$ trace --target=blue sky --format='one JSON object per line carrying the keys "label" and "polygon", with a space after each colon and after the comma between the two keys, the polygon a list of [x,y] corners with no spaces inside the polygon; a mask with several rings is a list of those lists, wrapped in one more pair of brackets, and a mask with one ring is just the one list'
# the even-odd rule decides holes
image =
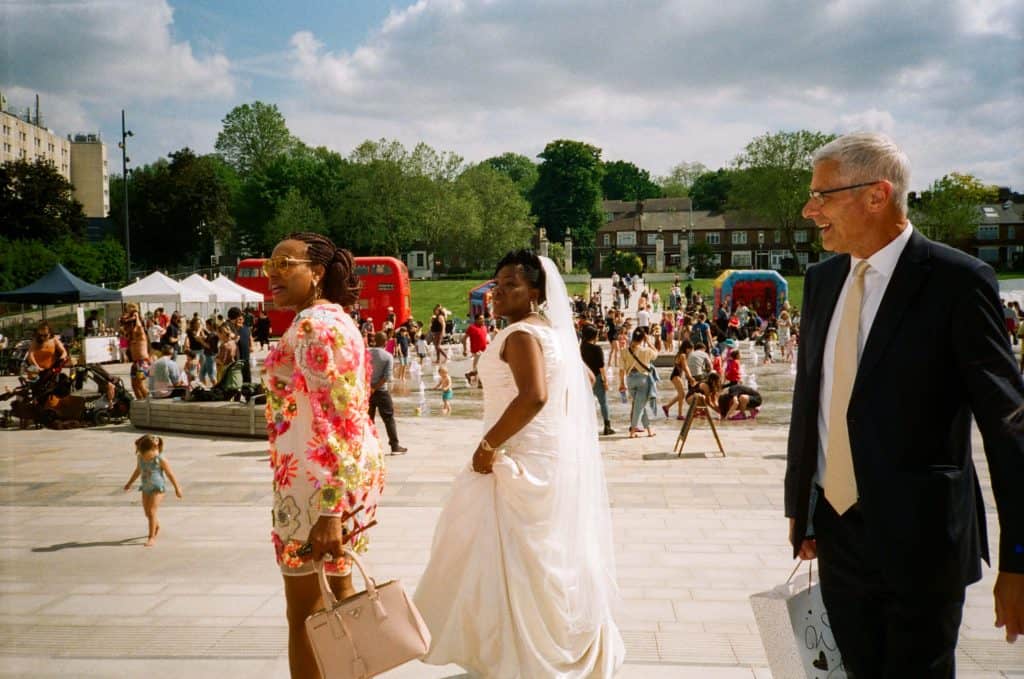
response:
{"label": "blue sky", "polygon": [[343,0],[313,2],[134,0],[1,0],[0,5],[0,87],[13,107],[25,108],[39,92],[47,125],[60,133],[100,130],[115,156],[122,107],[128,110],[133,165],[143,164],[184,146],[211,152],[222,117],[236,104],[258,99],[279,104],[293,133],[311,145],[324,145],[346,154],[364,139],[386,137],[411,145],[421,141],[474,162],[507,150],[534,156],[553,138],[578,138],[603,148],[605,159],[628,159],[660,175],[680,161],[699,161],[713,168],[728,164],[751,138],[765,132],[803,128],[837,132],[872,128],[890,133],[911,157],[915,190],[951,171],[972,172],[987,182],[1024,188],[1024,3],[1013,0],[833,0],[818,2],[687,0],[557,0],[420,0],[414,3]]}

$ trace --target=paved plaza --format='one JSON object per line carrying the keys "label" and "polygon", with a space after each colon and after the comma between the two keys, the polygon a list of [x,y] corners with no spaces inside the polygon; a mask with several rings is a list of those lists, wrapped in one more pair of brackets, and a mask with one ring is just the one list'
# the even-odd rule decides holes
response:
{"label": "paved plaza", "polygon": [[[0,576],[0,675],[28,677],[287,677],[284,597],[270,542],[271,481],[265,441],[166,434],[166,454],[185,491],[183,501],[168,494],[160,514],[162,532],[155,548],[143,548],[146,526],[138,492],[121,490],[135,466],[132,442],[141,432],[126,424],[95,429],[0,431],[0,485],[3,510]],[[619,619],[628,651],[622,678],[698,677],[712,679],[771,677],[747,597],[785,581],[793,566],[786,535],[782,484],[792,375],[783,363],[755,370],[767,404],[757,421],[723,423],[719,428],[728,457],[717,456],[707,425],[697,425],[681,459],[671,454],[678,421],[658,419],[655,438],[627,439],[626,406],[614,398],[613,425],[621,433],[602,439],[613,513],[618,575],[625,607]],[[400,578],[411,592],[425,565],[436,520],[454,475],[467,461],[480,436],[480,393],[460,384],[452,417],[439,417],[440,396],[429,391],[430,415],[414,417],[417,394],[397,397],[399,433],[410,454],[388,458],[388,483],[368,559],[378,578]],[[993,571],[986,568],[984,580],[969,589],[958,657],[962,677],[1024,677],[1024,644],[1007,645],[992,624]],[[458,667],[436,668],[414,663],[385,675],[390,678],[458,677]],[[979,434],[975,434],[975,456],[985,493],[992,543],[999,535]],[[459,377],[469,366],[457,359],[452,374]]]}

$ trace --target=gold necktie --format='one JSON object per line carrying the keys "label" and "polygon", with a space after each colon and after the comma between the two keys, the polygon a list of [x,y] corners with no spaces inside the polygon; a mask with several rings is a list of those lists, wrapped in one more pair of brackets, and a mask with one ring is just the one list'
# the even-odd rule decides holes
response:
{"label": "gold necktie", "polygon": [[824,487],[825,497],[840,516],[844,513],[857,501],[858,494],[847,422],[847,412],[858,367],[860,315],[864,291],[864,277],[869,265],[862,259],[855,268],[853,280],[845,300],[836,341],[832,391],[831,396]]}

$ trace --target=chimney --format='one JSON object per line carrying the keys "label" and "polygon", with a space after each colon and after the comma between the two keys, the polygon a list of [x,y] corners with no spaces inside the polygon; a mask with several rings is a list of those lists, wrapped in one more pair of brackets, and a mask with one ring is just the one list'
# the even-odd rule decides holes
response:
{"label": "chimney", "polygon": [[35,99],[35,124],[39,127],[43,127],[43,122],[40,111],[40,98],[38,94],[36,94]]}

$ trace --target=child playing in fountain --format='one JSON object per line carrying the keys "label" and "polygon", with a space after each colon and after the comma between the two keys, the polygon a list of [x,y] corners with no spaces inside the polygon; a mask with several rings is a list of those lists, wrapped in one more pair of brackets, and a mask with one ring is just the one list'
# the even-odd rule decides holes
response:
{"label": "child playing in fountain", "polygon": [[151,435],[144,435],[135,441],[137,461],[135,470],[124,488],[125,493],[129,491],[133,482],[141,476],[142,505],[148,521],[148,537],[145,547],[152,547],[160,528],[157,513],[166,489],[166,480],[170,480],[179,499],[183,497],[180,486],[169,465],[163,457],[163,438]]}
{"label": "child playing in fountain", "polygon": [[438,366],[438,376],[439,380],[434,389],[442,391],[442,415],[451,415],[451,402],[453,398],[453,383],[448,370],[445,366]]}

